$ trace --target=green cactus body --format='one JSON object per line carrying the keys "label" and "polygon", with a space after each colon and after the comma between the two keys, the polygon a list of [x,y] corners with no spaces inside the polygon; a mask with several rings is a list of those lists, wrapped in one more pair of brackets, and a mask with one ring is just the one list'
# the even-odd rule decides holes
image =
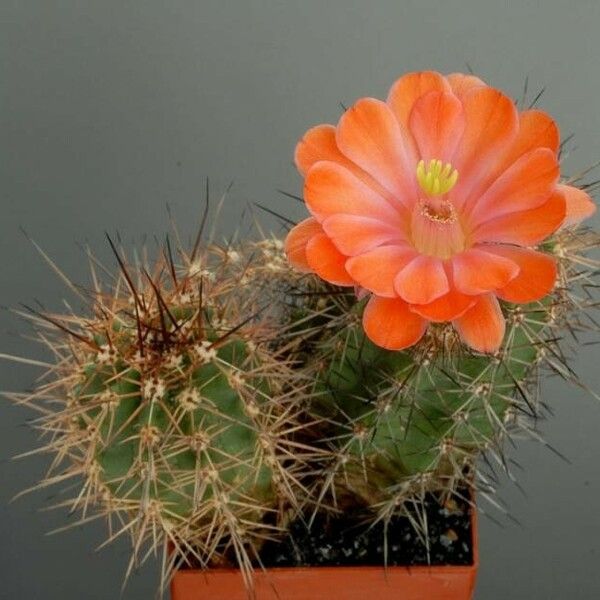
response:
{"label": "green cactus body", "polygon": [[517,410],[536,411],[528,394],[528,382],[536,367],[542,334],[549,318],[548,301],[520,307],[507,307],[508,325],[503,350],[493,357],[472,353],[457,344],[449,328],[434,329],[418,348],[395,352],[378,348],[367,339],[357,318],[362,309],[362,303],[352,309],[350,317],[332,336],[315,342],[308,355],[318,371],[315,411],[331,425],[330,440],[334,440],[336,458],[332,468],[331,485],[338,487],[336,498],[349,493],[359,497],[364,505],[379,506],[391,499],[397,502],[415,496],[418,489],[441,490],[452,487],[452,481],[461,480],[480,452],[499,444]]}
{"label": "green cactus body", "polygon": [[136,287],[120,255],[121,273],[107,294],[97,288],[92,316],[50,316],[56,354],[60,357],[52,371],[53,378],[35,393],[53,403],[40,428],[52,438],[46,449],[56,455],[48,480],[82,476],[84,484],[71,505],[86,512],[96,509],[121,525],[111,537],[124,533],[132,536],[135,555],[130,566],[146,555],[142,549],[164,547],[167,565],[175,566],[180,561],[192,561],[199,566],[237,562],[247,577],[252,567],[251,555],[256,553],[264,541],[280,533],[285,523],[307,499],[303,481],[314,452],[307,442],[297,443],[304,427],[301,416],[307,381],[287,359],[291,342],[287,342],[285,352],[277,349],[281,331],[273,327],[271,316],[262,306],[265,290],[280,264],[275,260],[271,243],[234,251],[210,246],[190,256],[180,251],[184,264],[177,268],[163,257],[153,277],[140,268]]}
{"label": "green cactus body", "polygon": [[[113,365],[91,364],[84,368],[86,378],[77,391],[77,400],[84,411],[80,419],[81,426],[87,430],[91,424],[98,429],[95,456],[101,480],[115,497],[128,501],[146,500],[162,507],[166,518],[189,518],[196,505],[227,494],[231,506],[241,506],[246,498],[252,498],[257,505],[266,507],[273,503],[272,470],[254,458],[261,455],[259,432],[268,427],[261,412],[263,404],[270,399],[264,382],[252,376],[243,381],[244,395],[229,382],[253,367],[244,340],[232,340],[217,349],[208,363],[198,365],[188,356],[182,356],[176,369],[163,368],[159,374],[144,381],[141,371],[120,360]],[[202,486],[203,478],[211,482]],[[152,464],[155,473],[148,471]]]}

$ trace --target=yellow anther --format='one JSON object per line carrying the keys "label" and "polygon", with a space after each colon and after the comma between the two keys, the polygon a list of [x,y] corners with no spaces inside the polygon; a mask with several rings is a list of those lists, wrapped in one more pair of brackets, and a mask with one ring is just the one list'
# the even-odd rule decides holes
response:
{"label": "yellow anther", "polygon": [[437,159],[431,159],[427,165],[424,160],[420,160],[417,166],[416,173],[419,184],[423,191],[430,196],[437,196],[445,194],[453,188],[458,179],[458,171],[452,168],[450,163],[443,164],[441,160]]}

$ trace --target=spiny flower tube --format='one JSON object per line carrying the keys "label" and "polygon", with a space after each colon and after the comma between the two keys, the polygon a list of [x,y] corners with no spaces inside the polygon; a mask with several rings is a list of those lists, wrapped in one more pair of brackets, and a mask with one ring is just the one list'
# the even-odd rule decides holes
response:
{"label": "spiny flower tube", "polygon": [[396,351],[416,344],[432,322],[451,322],[465,344],[480,352],[495,352],[502,344],[506,326],[499,300],[519,304],[539,300],[552,292],[558,275],[555,258],[542,249],[544,241],[560,228],[575,225],[595,211],[595,205],[585,191],[560,182],[558,126],[547,113],[536,109],[520,111],[509,97],[472,75],[419,72],[405,75],[392,86],[386,102],[363,97],[344,113],[336,126],[324,124],[310,129],[299,142],[295,154],[296,166],[304,177],[304,200],[312,216],[295,226],[285,240],[288,260],[300,271],[313,272],[331,284],[356,287],[358,297],[370,294],[363,316],[364,331],[375,344]]}

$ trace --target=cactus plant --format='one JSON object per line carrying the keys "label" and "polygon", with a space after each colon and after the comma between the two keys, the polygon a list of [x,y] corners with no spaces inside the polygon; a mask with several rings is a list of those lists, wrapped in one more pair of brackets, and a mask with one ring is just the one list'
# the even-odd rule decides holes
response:
{"label": "cactus plant", "polygon": [[[296,164],[305,178],[304,199],[312,216],[295,226],[286,239],[286,255],[299,272],[308,273],[293,295],[306,301],[294,309],[319,330],[304,347],[303,363],[316,374],[314,412],[330,424],[326,435],[334,454],[320,495],[322,501],[369,507],[377,520],[404,513],[415,519],[414,508],[428,491],[446,497],[471,484],[485,495],[493,489],[492,482],[475,472],[480,455],[504,465],[503,443],[516,424],[535,434],[525,417],[537,418],[543,408],[535,392],[541,364],[578,383],[567,365],[561,340],[595,303],[581,295],[590,291],[597,262],[583,256],[598,243],[594,235],[571,227],[595,211],[587,192],[574,186],[574,181],[560,183],[558,130],[548,114],[535,110],[519,111],[511,100],[473,76],[426,73],[407,74],[394,84],[386,103],[366,97],[344,112],[337,126],[319,125],[309,130],[296,147]],[[479,169],[486,152],[488,169]]]}
{"label": "cactus plant", "polygon": [[[508,435],[524,430],[533,435],[532,422],[543,414],[544,408],[537,393],[541,367],[547,367],[578,384],[566,361],[565,351],[559,342],[567,326],[584,315],[584,306],[564,290],[574,291],[572,277],[591,283],[592,271],[585,275],[574,266],[583,259],[577,252],[589,243],[598,245],[593,236],[565,233],[554,248],[557,252],[568,238],[575,253],[560,259],[563,283],[551,297],[522,306],[506,306],[507,332],[502,348],[489,357],[464,347],[451,327],[443,324],[431,329],[418,346],[402,351],[392,351],[378,347],[366,337],[360,321],[365,301],[357,304],[352,294],[337,292],[309,278],[304,280],[305,296],[304,310],[296,309],[310,323],[319,322],[321,334],[315,334],[304,347],[302,361],[314,373],[315,387],[313,411],[327,426],[320,436],[328,440],[332,455],[320,493],[325,507],[332,501],[340,508],[370,507],[376,519],[389,519],[394,515],[413,512],[427,492],[436,492],[445,498],[463,492],[464,484],[473,485],[485,496],[493,491],[491,483],[476,466],[482,454],[506,468],[503,447]],[[320,288],[319,302],[314,302],[315,288]],[[301,283],[296,290],[297,297],[302,297]]]}
{"label": "cactus plant", "polygon": [[268,277],[286,263],[274,259],[275,241],[266,240],[235,249],[214,244],[198,245],[189,253],[178,247],[181,265],[176,266],[167,245],[151,271],[143,265],[131,266],[111,241],[120,269],[106,290],[101,283],[95,258],[91,260],[93,289],[82,292],[70,285],[88,304],[88,314],[42,314],[31,309],[29,316],[37,329],[40,342],[51,348],[56,362],[34,394],[12,396],[44,411],[36,425],[47,439],[43,450],[55,455],[44,486],[77,477],[84,483],[68,504],[72,510],[81,509],[82,521],[105,516],[110,524],[110,541],[124,534],[131,537],[134,552],[128,570],[155,550],[164,550],[164,585],[174,566],[184,561],[206,566],[234,561],[248,578],[262,542],[275,536],[287,520],[305,501],[304,477],[316,452],[302,437],[301,408],[308,384],[302,373],[293,372],[288,358],[294,341],[281,343],[282,331],[273,329],[267,290]]}

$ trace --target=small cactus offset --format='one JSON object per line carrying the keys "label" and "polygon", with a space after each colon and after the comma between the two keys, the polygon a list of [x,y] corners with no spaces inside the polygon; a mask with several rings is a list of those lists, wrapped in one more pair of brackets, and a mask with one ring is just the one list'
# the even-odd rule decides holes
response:
{"label": "small cactus offset", "polygon": [[274,330],[266,303],[268,275],[279,271],[277,243],[268,240],[237,249],[208,245],[187,254],[179,249],[182,265],[175,266],[168,248],[151,272],[142,266],[132,268],[113,245],[120,269],[109,289],[103,289],[92,259],[93,290],[79,293],[90,298],[91,312],[82,316],[30,313],[42,343],[50,347],[57,361],[32,395],[16,397],[19,401],[37,406],[44,414],[37,424],[47,440],[44,450],[56,456],[43,486],[81,477],[83,487],[67,505],[83,512],[82,520],[105,516],[110,524],[110,540],[125,534],[131,537],[134,551],[130,568],[158,549],[165,551],[165,578],[181,560],[202,566],[237,563],[248,577],[262,542],[277,535],[291,513],[295,514],[307,498],[303,481],[316,452],[304,441],[298,441],[303,428],[300,409],[308,386],[303,374],[294,372],[288,358],[292,343],[281,343],[281,330]]}

